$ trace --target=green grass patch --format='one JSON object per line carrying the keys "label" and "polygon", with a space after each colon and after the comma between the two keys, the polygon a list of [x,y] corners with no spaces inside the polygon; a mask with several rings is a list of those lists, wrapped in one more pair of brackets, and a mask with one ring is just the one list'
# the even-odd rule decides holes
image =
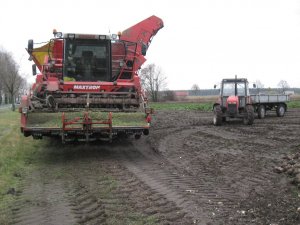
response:
{"label": "green grass patch", "polygon": [[287,103],[288,109],[296,108],[300,108],[300,100],[293,100],[295,101],[291,101]]}
{"label": "green grass patch", "polygon": [[[154,108],[154,110],[195,110],[206,111],[210,111],[212,110],[213,102],[206,103],[184,102],[151,102],[150,105],[151,108]],[[300,100],[294,100],[286,103],[289,109],[296,108],[300,108]]]}
{"label": "green grass patch", "polygon": [[10,217],[10,210],[8,210],[11,206],[16,197],[15,194],[8,194],[8,189],[14,189],[17,193],[23,177],[27,171],[29,171],[32,166],[30,162],[34,153],[38,150],[40,141],[32,142],[32,139],[25,139],[20,132],[20,114],[17,112],[12,112],[8,110],[4,110],[0,112],[0,141],[1,145],[0,150],[0,214],[0,224],[7,224]]}
{"label": "green grass patch", "polygon": [[186,102],[175,102],[161,103],[163,102],[153,103],[153,102],[149,104],[151,108],[154,108],[154,110],[192,110],[207,111],[211,111],[212,109],[213,103],[204,103]]}

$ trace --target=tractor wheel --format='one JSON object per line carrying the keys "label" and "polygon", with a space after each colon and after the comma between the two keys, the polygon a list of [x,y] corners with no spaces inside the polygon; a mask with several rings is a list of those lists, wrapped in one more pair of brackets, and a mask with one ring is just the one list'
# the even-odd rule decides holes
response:
{"label": "tractor wheel", "polygon": [[283,117],[285,113],[285,106],[283,104],[279,104],[281,105],[278,105],[276,109],[276,113],[278,117]]}
{"label": "tractor wheel", "polygon": [[245,109],[245,115],[243,121],[245,125],[252,125],[254,121],[254,109],[252,105],[247,105]]}
{"label": "tractor wheel", "polygon": [[218,126],[222,125],[222,111],[220,105],[216,105],[214,108],[213,124],[216,126]]}
{"label": "tractor wheel", "polygon": [[265,106],[264,105],[260,105],[258,108],[258,118],[261,119],[265,118],[266,110],[265,111]]}

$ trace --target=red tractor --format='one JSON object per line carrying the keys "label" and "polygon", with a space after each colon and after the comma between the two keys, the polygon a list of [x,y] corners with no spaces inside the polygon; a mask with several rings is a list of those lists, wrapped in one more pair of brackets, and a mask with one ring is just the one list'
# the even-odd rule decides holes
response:
{"label": "red tractor", "polygon": [[29,40],[27,50],[34,63],[33,70],[36,75],[36,65],[40,72],[36,77],[36,81],[32,86],[30,93],[22,98],[20,109],[21,117],[21,132],[26,136],[33,136],[36,140],[45,136],[60,136],[63,142],[76,140],[80,141],[105,140],[110,140],[120,135],[134,135],[137,139],[143,134],[149,134],[151,118],[151,111],[148,107],[146,97],[141,87],[138,71],[146,60],[145,56],[152,39],[163,26],[163,21],[154,15],[115,35],[64,33],[53,31],[54,38],[41,47],[34,48],[33,40]]}
{"label": "red tractor", "polygon": [[247,79],[243,78],[237,78],[233,79],[223,79],[221,83],[220,91],[220,95],[217,102],[213,106],[213,114],[214,112],[213,121],[213,125],[219,126],[230,118],[239,118],[243,119],[244,124],[248,125],[252,125],[254,121],[254,107],[253,107],[249,91]]}

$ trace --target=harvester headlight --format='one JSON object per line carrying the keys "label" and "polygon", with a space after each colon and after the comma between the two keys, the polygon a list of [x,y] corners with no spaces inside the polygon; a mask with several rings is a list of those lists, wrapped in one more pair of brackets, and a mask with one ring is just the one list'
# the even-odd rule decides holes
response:
{"label": "harvester headlight", "polygon": [[101,40],[105,40],[106,39],[106,35],[99,35],[99,39]]}
{"label": "harvester headlight", "polygon": [[55,38],[62,38],[63,35],[62,32],[57,32],[57,30],[55,29],[53,29],[53,34]]}

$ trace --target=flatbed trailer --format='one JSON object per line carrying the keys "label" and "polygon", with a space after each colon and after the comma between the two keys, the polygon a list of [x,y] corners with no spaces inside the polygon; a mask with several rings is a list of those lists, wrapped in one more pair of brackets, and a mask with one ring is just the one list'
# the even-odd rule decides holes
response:
{"label": "flatbed trailer", "polygon": [[260,94],[256,95],[250,95],[255,112],[257,112],[259,120],[265,117],[266,113],[266,111],[275,110],[278,117],[283,117],[285,113],[287,110],[287,105],[286,103],[290,101],[290,99],[289,95],[277,94],[271,95],[264,94]]}

